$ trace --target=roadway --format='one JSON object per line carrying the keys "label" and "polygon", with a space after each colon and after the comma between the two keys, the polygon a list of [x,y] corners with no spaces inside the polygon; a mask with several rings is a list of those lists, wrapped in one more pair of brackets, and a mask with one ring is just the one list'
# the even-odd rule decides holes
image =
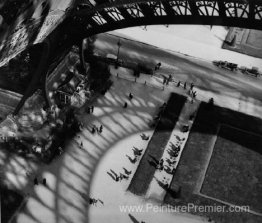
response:
{"label": "roadway", "polygon": [[[160,49],[160,48],[137,42],[129,39],[121,38],[121,45],[119,58],[128,61],[144,63],[153,68],[156,63],[161,62],[162,64],[160,70],[156,73],[168,75],[171,74],[174,78],[183,82],[193,82],[197,86],[199,90],[212,92],[212,93],[224,96],[228,96],[237,97],[244,101],[248,101],[249,100],[259,105],[262,101],[262,78],[256,78],[252,76],[245,75],[239,72],[231,72],[227,70],[216,67],[211,62],[181,54]],[[101,55],[105,55],[109,53],[117,55],[117,42],[119,37],[108,34],[99,34],[95,42],[95,52]]]}

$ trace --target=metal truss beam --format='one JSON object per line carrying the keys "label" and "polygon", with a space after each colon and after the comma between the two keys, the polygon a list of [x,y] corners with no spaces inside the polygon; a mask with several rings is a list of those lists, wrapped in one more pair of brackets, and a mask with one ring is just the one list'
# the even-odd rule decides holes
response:
{"label": "metal truss beam", "polygon": [[142,25],[163,24],[194,24],[217,25],[238,27],[262,30],[262,0],[150,0],[102,0],[104,1],[92,0],[92,5],[90,0],[85,0],[86,6],[88,2],[88,7],[78,7],[78,9],[73,11],[71,16],[72,20],[72,24],[77,25],[75,21],[80,19],[82,23],[79,31],[84,30],[84,35],[91,36],[91,35],[116,29]]}

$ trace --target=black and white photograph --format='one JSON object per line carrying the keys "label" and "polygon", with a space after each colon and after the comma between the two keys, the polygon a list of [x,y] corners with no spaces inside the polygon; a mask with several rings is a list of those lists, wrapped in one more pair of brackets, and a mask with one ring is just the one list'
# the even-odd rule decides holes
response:
{"label": "black and white photograph", "polygon": [[262,223],[262,0],[0,0],[0,223]]}

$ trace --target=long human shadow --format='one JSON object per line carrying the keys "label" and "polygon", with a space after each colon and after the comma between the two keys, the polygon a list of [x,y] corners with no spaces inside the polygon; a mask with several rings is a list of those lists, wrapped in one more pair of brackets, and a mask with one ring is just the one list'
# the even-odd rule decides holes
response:
{"label": "long human shadow", "polygon": [[139,223],[141,222],[137,220],[133,215],[129,214],[128,215],[129,217],[133,223]]}
{"label": "long human shadow", "polygon": [[[91,159],[95,161],[91,163],[95,163],[94,167],[93,165],[91,170],[92,173],[92,174],[85,177],[89,179],[88,181],[89,184],[92,182],[92,179],[94,171],[92,171],[96,169],[97,165],[99,165],[99,160],[103,157],[99,156],[92,156]],[[97,152],[100,154],[105,155],[106,152],[110,152],[106,149],[112,147],[114,144],[114,142],[108,142],[110,141],[106,142],[109,144],[105,145],[102,147],[97,144],[96,143]],[[123,140],[124,138],[123,136],[115,135],[119,137],[114,140],[116,142],[119,140]],[[86,185],[85,191],[89,191],[90,189],[90,185]],[[64,181],[63,179],[59,179],[58,185],[60,183],[64,183]],[[93,142],[89,139],[92,138],[93,137],[89,134],[87,135],[91,137],[87,137],[88,140],[90,140],[90,142]],[[79,159],[76,161],[79,163],[83,162],[82,163],[81,165],[83,165],[84,162]],[[61,217],[59,216],[57,216],[57,219],[59,223]],[[130,135],[130,132],[126,132],[125,135],[128,136]],[[71,188],[71,189],[76,190],[76,188],[72,187]],[[61,166],[60,169],[61,169],[65,166]],[[108,116],[108,114],[103,115],[106,116]],[[67,165],[65,162],[63,165]],[[59,213],[59,206],[58,208],[57,207]],[[59,192],[59,187],[57,189]],[[70,186],[70,184],[67,185]],[[86,193],[89,194],[89,192]],[[87,204],[86,204],[87,206],[89,205]],[[85,152],[84,150],[83,153]],[[79,194],[79,191],[78,192]]]}
{"label": "long human shadow", "polygon": [[[87,178],[87,184],[91,184],[94,171],[99,163],[99,161],[106,152],[110,152],[107,149],[113,146],[117,141],[122,140],[126,137],[133,133],[133,135],[137,131],[130,131],[131,127],[127,129],[125,126],[121,125],[121,129],[124,134],[123,135],[118,134],[114,131],[114,136],[115,136],[113,141],[107,140],[105,140],[106,144],[102,146],[92,141],[92,135],[88,133],[83,134],[83,136],[87,137],[85,139],[91,143],[94,144],[97,149],[97,156],[92,155],[88,152],[88,148],[82,152],[82,149],[81,151],[82,153],[86,153],[86,155],[90,156],[91,160],[89,160],[89,163],[92,163],[91,168],[85,164],[86,160],[85,161],[85,162],[75,156],[73,158],[87,170],[88,174],[83,175],[82,178]],[[80,191],[67,182],[61,177],[59,178],[58,178],[56,190],[52,191],[52,193],[59,193],[60,188],[59,187],[59,183],[64,184],[72,190],[76,191],[79,195],[81,191]],[[61,163],[61,165],[58,169],[58,174],[55,175],[60,176],[61,176],[60,172],[62,172],[63,168],[67,169],[69,168],[70,170],[70,164],[63,162],[65,163]],[[50,210],[55,212],[55,213],[59,213],[60,209],[59,204],[59,200],[67,199],[63,198],[60,198],[62,197],[57,195],[56,204],[57,202],[56,207],[54,210],[49,208]],[[62,215],[58,214],[56,214],[57,216],[57,222],[67,219],[66,223],[71,221]],[[101,118],[111,116],[115,113],[113,112],[115,111],[107,113],[104,109],[103,116],[98,117]],[[91,121],[96,119],[96,117],[90,115],[87,119],[87,122]],[[90,185],[86,185],[85,192],[86,190],[88,195],[90,190]],[[41,199],[37,199],[37,201],[44,205],[42,201],[39,200]],[[79,174],[74,174],[74,171],[71,171],[77,178]],[[30,216],[33,216],[33,213],[26,213]],[[110,127],[105,124],[106,129],[107,128],[111,128]],[[138,129],[137,132],[141,132],[140,131],[144,129]],[[41,171],[43,172],[40,171],[40,176],[45,170]],[[101,138],[105,137],[101,133]],[[88,206],[88,201],[86,201],[86,205]],[[137,129],[136,125],[133,130]],[[131,120],[129,123],[132,124]],[[39,195],[35,195],[36,197]],[[71,204],[70,202],[67,204]],[[140,118],[143,119],[143,117]],[[90,161],[93,160],[93,162]],[[30,210],[27,211],[30,212]]]}
{"label": "long human shadow", "polygon": [[[91,159],[95,161],[99,161],[101,158],[100,154],[104,155],[107,151],[108,152],[107,148],[109,148],[113,146],[115,142],[119,141],[117,140],[122,140],[126,137],[130,135],[130,133],[136,133],[134,130],[130,131],[131,127],[128,131],[122,124],[121,129],[122,127],[124,135],[120,135],[115,132],[114,133],[115,137],[113,141],[111,141],[104,139],[106,143],[107,144],[102,146],[98,144],[89,139],[92,137],[90,134],[84,134],[86,138],[89,142],[94,144],[97,149],[98,156],[90,156],[89,152],[86,152],[86,156],[87,155],[91,157]],[[65,220],[65,217],[61,215],[62,216],[58,215],[60,208],[58,203],[59,199],[62,199],[61,196],[58,196],[57,202],[55,210],[51,209],[53,212],[54,210],[57,215],[57,221],[58,223],[61,219]],[[55,192],[59,193],[60,188],[59,187],[59,183],[64,183],[72,189],[77,190],[76,188],[72,187],[71,186],[68,182],[65,183],[65,180],[62,177],[58,178],[57,189],[51,193],[56,193]],[[58,170],[57,169],[58,173],[63,171],[63,168],[70,168],[70,165],[67,163],[62,163]],[[83,165],[84,169],[89,169],[88,173],[90,170],[81,159],[79,159],[76,157],[74,157],[79,164]],[[94,174],[88,175],[87,174],[83,176],[89,179],[88,183],[91,183],[93,175]],[[91,170],[95,170],[99,162],[94,162],[94,165]],[[89,189],[90,185],[83,189],[91,190]],[[104,116],[108,116],[112,114],[104,114]],[[62,174],[62,173],[57,175],[59,176],[63,175]],[[137,129],[136,125],[133,129]],[[79,174],[75,174],[77,178]],[[130,125],[131,124],[133,122],[129,121]],[[107,129],[109,126],[105,125]],[[72,174],[74,174],[73,170],[72,172],[71,170]],[[38,201],[40,202],[40,198]],[[100,136],[103,137],[103,135]],[[32,212],[31,215],[33,215]],[[66,221],[69,222],[69,220]],[[85,152],[84,150],[83,153]]]}
{"label": "long human shadow", "polygon": [[[106,152],[108,152],[107,149],[112,147],[114,144],[120,140],[122,140],[126,137],[130,135],[130,132],[126,132],[123,136],[121,133],[121,136],[117,136],[113,142],[111,142],[107,141],[107,144],[103,146],[105,148],[103,148],[97,144],[96,145],[96,153],[98,153],[102,155],[102,156],[95,156],[89,157],[95,161],[91,162],[95,164],[96,165],[92,166],[92,170],[88,172],[90,173],[91,172],[91,176],[87,177],[91,180],[89,180],[89,184],[92,182],[92,179],[94,171],[91,171],[94,170],[95,170],[97,165],[99,165],[99,162]],[[88,185],[87,186],[85,190],[85,191],[89,191],[90,189],[90,185]],[[81,160],[77,159],[77,161],[78,163],[83,163],[83,161],[81,162]],[[89,192],[86,193],[89,194]],[[139,132],[142,130],[138,131]],[[105,128],[107,128],[106,126]]]}
{"label": "long human shadow", "polygon": [[[262,150],[262,119],[239,112],[202,102],[199,108],[184,149],[170,185],[171,189],[181,188],[181,195],[180,199],[172,198],[171,193],[167,194],[164,200],[167,203],[175,206],[187,203],[193,203],[203,205],[222,205],[229,206],[222,201],[238,205],[245,203],[250,205],[252,211],[261,212],[261,200],[259,196],[262,192],[259,186],[261,183],[261,174],[258,168],[261,168]],[[210,212],[203,215],[211,218],[215,221],[229,222],[230,221],[244,222],[248,219],[255,222],[261,221],[261,216],[254,214],[245,212],[236,214],[229,214],[227,211],[222,213],[214,213]],[[204,198],[203,194],[209,196]],[[251,180],[256,178],[256,182]],[[196,215],[201,215],[198,211]]]}

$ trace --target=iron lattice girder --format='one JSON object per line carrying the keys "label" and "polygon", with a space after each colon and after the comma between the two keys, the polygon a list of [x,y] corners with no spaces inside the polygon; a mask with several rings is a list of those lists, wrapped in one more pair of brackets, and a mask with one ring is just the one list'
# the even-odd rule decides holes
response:
{"label": "iron lattice girder", "polygon": [[[125,0],[85,0],[87,7],[79,5],[76,6],[76,10],[73,11],[71,18],[81,18],[82,24],[86,27],[88,27],[89,33],[91,32],[97,33],[97,30],[104,31],[100,26],[105,26],[104,30],[108,30],[107,26],[117,27],[118,26],[112,23],[119,23],[119,28],[123,28],[123,23],[125,23],[126,27],[138,25],[161,24],[161,21],[167,24],[177,24],[181,23],[190,24],[205,24],[214,25],[237,26],[247,28],[262,29],[262,0],[179,0]],[[152,21],[157,21],[153,23]]]}

